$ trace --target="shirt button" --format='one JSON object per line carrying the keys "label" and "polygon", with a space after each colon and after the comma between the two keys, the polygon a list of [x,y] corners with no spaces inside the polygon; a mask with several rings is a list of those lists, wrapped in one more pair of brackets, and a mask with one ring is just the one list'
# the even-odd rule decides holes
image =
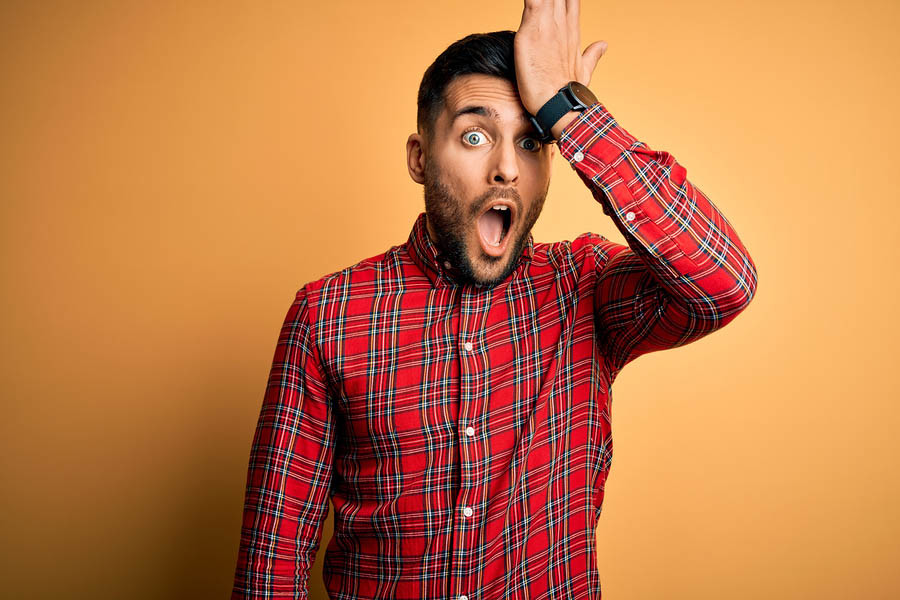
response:
{"label": "shirt button", "polygon": [[578,151],[573,156],[573,160],[576,162],[580,162],[584,159],[584,155],[582,152]]}
{"label": "shirt button", "polygon": [[445,268],[450,269],[451,269],[451,263],[448,261],[444,261],[443,265],[444,265]]}
{"label": "shirt button", "polygon": [[474,436],[475,432],[475,428],[470,426],[466,428],[465,432],[467,436]]}
{"label": "shirt button", "polygon": [[625,216],[627,221],[633,221],[635,218],[635,213],[630,211],[628,212],[627,212]]}
{"label": "shirt button", "polygon": [[473,346],[471,342],[465,342],[464,345],[465,350],[470,352],[473,350]]}
{"label": "shirt button", "polygon": [[469,507],[465,507],[463,511],[465,516],[467,517],[471,517],[473,514],[473,509]]}
{"label": "shirt button", "polygon": [[460,595],[458,598],[458,600],[468,600],[468,597],[465,595]]}

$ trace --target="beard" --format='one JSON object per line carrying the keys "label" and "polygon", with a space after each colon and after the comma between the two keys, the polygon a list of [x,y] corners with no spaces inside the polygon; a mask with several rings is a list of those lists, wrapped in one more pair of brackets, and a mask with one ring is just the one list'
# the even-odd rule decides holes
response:
{"label": "beard", "polygon": [[[424,174],[424,199],[427,219],[431,224],[437,238],[433,242],[446,257],[460,272],[460,278],[466,283],[481,286],[493,286],[505,280],[515,268],[519,257],[527,241],[527,237],[540,214],[547,194],[549,183],[530,205],[527,214],[523,214],[521,197],[515,188],[494,188],[482,195],[465,211],[463,201],[454,195],[440,179],[440,171],[432,158],[426,162]],[[480,245],[476,245],[473,252],[468,251],[466,240],[477,227],[477,219],[487,204],[495,198],[509,198],[516,204],[518,217],[507,235],[517,236],[509,242],[507,255],[498,257],[483,255],[481,260],[493,267],[505,260],[505,265],[500,273],[493,277],[486,278],[478,274],[471,257],[473,253],[481,253]]]}

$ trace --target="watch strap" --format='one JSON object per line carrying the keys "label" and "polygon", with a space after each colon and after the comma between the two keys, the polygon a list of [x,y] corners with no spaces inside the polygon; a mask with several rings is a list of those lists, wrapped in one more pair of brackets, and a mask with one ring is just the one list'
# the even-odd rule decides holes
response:
{"label": "watch strap", "polygon": [[580,110],[585,107],[578,99],[573,96],[569,89],[570,84],[566,84],[537,111],[536,115],[529,115],[529,119],[537,131],[542,143],[547,143],[555,141],[552,132],[552,127],[567,113],[572,110]]}

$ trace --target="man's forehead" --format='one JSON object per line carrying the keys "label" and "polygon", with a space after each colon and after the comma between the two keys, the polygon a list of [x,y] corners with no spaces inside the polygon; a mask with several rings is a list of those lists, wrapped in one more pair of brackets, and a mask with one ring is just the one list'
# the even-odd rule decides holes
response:
{"label": "man's forehead", "polygon": [[528,122],[527,116],[517,91],[511,82],[503,78],[478,74],[469,74],[454,79],[446,88],[444,110],[450,123],[463,114],[475,114],[497,120],[504,118],[515,118]]}

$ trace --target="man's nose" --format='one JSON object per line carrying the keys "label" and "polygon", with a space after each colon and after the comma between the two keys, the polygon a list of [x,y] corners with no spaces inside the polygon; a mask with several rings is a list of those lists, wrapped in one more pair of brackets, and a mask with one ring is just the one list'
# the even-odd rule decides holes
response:
{"label": "man's nose", "polygon": [[510,184],[517,183],[519,171],[518,158],[515,145],[513,141],[505,141],[496,145],[493,153],[490,177],[490,183],[503,183]]}

